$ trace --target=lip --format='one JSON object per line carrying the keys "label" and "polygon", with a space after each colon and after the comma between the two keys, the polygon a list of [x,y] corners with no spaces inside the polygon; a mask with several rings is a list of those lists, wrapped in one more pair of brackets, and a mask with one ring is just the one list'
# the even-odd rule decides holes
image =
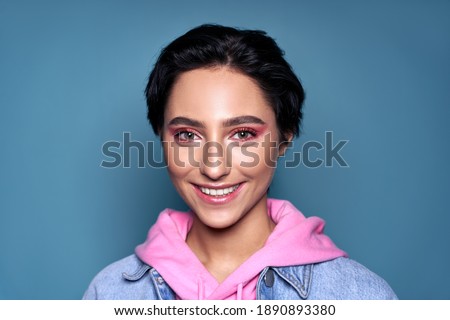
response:
{"label": "lip", "polygon": [[194,184],[194,186],[199,187],[207,188],[212,189],[223,189],[235,186],[242,183],[236,183],[234,184]]}
{"label": "lip", "polygon": [[231,193],[227,195],[221,196],[215,196],[204,194],[200,189],[200,187],[217,189],[221,189],[231,187],[236,185],[237,184],[229,185],[219,185],[221,186],[214,185],[216,186],[208,185],[194,185],[193,183],[193,187],[196,193],[200,199],[209,204],[219,205],[222,204],[226,204],[230,202],[237,197],[245,184],[246,183],[239,183],[239,185],[237,189]]}

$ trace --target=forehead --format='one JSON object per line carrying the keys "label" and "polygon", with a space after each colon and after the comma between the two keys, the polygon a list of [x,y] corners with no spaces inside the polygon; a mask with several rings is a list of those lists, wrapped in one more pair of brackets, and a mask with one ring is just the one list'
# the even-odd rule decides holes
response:
{"label": "forehead", "polygon": [[217,68],[197,69],[182,73],[177,79],[172,88],[165,111],[165,122],[170,121],[171,118],[181,115],[210,121],[219,120],[240,115],[256,115],[268,121],[274,121],[275,115],[264,94],[255,80],[235,70],[225,67],[219,67]]}

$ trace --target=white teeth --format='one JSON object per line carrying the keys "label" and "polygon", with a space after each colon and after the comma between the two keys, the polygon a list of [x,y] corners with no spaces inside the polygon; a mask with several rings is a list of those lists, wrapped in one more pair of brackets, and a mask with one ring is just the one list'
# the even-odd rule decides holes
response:
{"label": "white teeth", "polygon": [[235,191],[239,186],[240,185],[235,185],[235,186],[227,188],[221,189],[216,189],[200,187],[200,190],[205,194],[215,196],[220,196],[227,195]]}

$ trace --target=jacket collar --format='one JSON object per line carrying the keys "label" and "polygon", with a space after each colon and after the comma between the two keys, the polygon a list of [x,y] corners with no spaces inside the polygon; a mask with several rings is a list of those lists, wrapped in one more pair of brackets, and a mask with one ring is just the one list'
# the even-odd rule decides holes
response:
{"label": "jacket collar", "polygon": [[[259,282],[271,272],[275,272],[278,276],[282,278],[294,288],[303,299],[307,298],[309,294],[312,277],[313,264],[308,265],[280,267],[267,267],[260,274],[258,282]],[[158,272],[157,270],[146,264],[141,261],[140,265],[132,273],[124,272],[122,274],[123,278],[129,281],[138,281],[143,278],[146,273],[149,272],[154,285],[158,294],[158,298],[166,300],[167,299],[174,299],[175,295]]]}
{"label": "jacket collar", "polygon": [[312,271],[313,267],[312,263],[307,265],[296,266],[278,267],[274,267],[273,270],[296,290],[303,299],[307,299],[308,295],[309,295],[312,277]]}

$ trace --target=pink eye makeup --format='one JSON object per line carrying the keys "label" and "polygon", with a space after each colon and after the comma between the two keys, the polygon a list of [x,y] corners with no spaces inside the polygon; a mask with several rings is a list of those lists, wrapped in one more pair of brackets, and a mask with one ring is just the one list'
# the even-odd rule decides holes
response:
{"label": "pink eye makeup", "polygon": [[231,138],[235,140],[241,141],[245,141],[250,140],[258,136],[258,131],[252,128],[249,128],[245,127],[243,128],[239,128],[234,130],[231,134]]}
{"label": "pink eye makeup", "polygon": [[[173,137],[174,141],[181,146],[189,146],[200,141],[207,142],[208,138],[208,129],[202,125],[200,133],[196,128],[182,126],[178,126],[177,123],[173,126],[169,125],[168,134]],[[250,141],[254,139],[257,139],[266,132],[268,127],[265,123],[261,124],[256,124],[241,126],[235,125],[228,129],[226,127],[222,129],[223,134],[223,139],[241,142]],[[221,133],[216,137],[220,139],[219,137],[222,133]]]}
{"label": "pink eye makeup", "polygon": [[178,143],[183,145],[184,144],[189,144],[201,138],[199,136],[194,130],[186,128],[181,128],[183,129],[179,129],[173,130],[172,135],[174,136],[174,140]]}

